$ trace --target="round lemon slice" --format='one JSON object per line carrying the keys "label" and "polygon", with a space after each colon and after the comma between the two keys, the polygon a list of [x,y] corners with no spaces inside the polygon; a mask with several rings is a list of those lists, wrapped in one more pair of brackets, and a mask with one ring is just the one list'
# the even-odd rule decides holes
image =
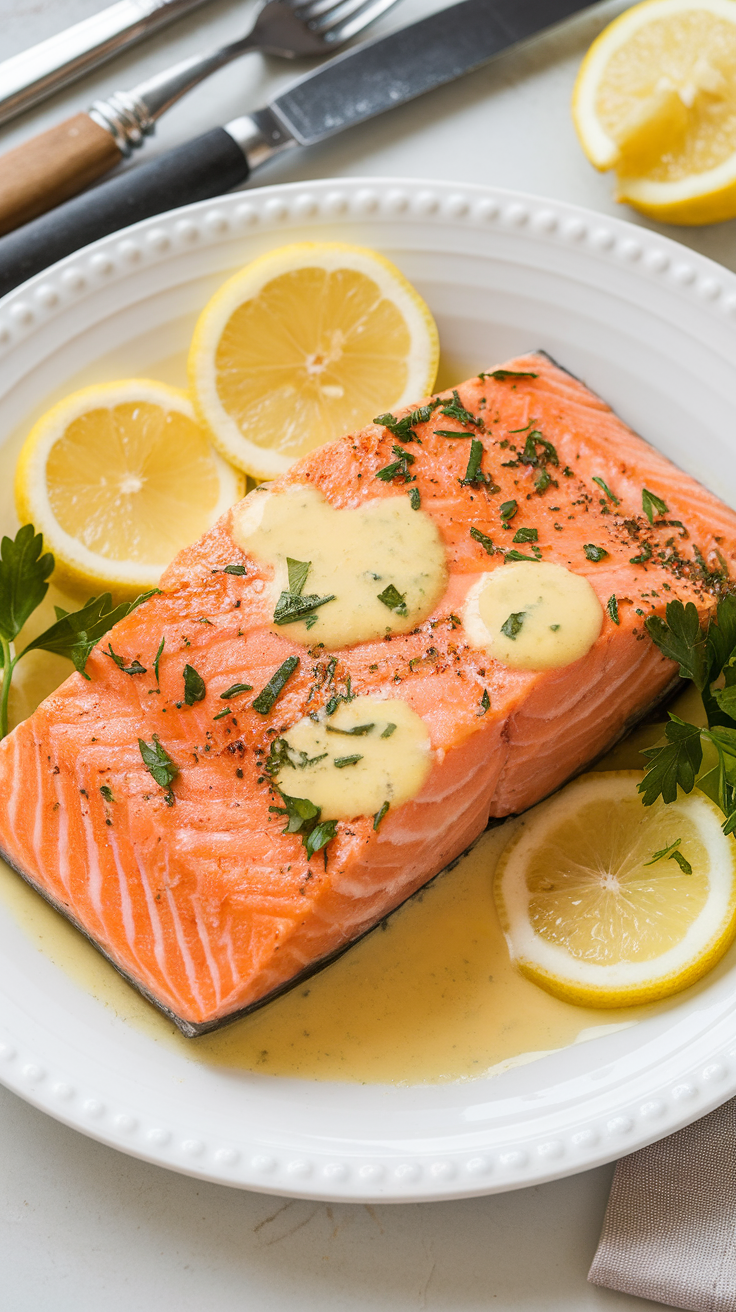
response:
{"label": "round lemon slice", "polygon": [[722,812],[703,794],[696,791],[667,805],[660,801],[645,809],[637,790],[641,771],[588,773],[533,810],[522,821],[518,831],[503,853],[496,871],[496,904],[511,953],[523,973],[550,993],[580,1005],[605,1008],[640,1004],[660,999],[689,986],[709,970],[728,948],[736,933],[736,842],[722,833]]}
{"label": "round lemon slice", "polygon": [[206,306],[196,326],[189,356],[190,384],[198,411],[211,430],[215,444],[226,459],[256,478],[269,479],[281,473],[306,452],[370,422],[376,414],[415,402],[432,391],[439,358],[438,333],[427,305],[396,267],[374,251],[339,243],[304,243],[286,246],[261,256],[227,281]]}
{"label": "round lemon slice", "polygon": [[21,522],[31,521],[43,534],[45,546],[55,554],[59,581],[94,591],[110,590],[117,595],[129,595],[156,586],[164,568],[179,550],[202,535],[226,509],[244,494],[244,478],[214,451],[187,395],[161,383],[140,378],[89,387],[67,397],[42,416],[27,437],[18,461],[15,483],[16,508]]}
{"label": "round lemon slice", "polygon": [[573,95],[573,118],[583,149],[596,168],[617,170],[617,198],[661,221],[685,224],[707,224],[736,216],[736,0],[646,0],[623,13],[602,32],[583,59]]}

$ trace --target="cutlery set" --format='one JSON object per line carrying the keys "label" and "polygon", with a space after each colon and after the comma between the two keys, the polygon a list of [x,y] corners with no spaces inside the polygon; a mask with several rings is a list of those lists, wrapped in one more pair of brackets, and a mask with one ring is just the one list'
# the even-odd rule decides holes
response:
{"label": "cutlery set", "polygon": [[[253,171],[287,148],[312,145],[475,70],[511,46],[591,5],[589,0],[462,0],[410,25],[351,48],[305,74],[268,103],[86,191],[82,191],[141,146],[166,110],[212,73],[250,50],[287,58],[324,56],[357,35],[398,2],[394,0],[267,0],[246,36],[215,51],[185,60],[128,90],[116,93],[0,157],[0,234],[0,295],[84,245],[152,215],[223,193],[246,182]],[[0,65],[0,122],[79,75],[68,63],[48,73],[42,86],[30,76],[34,61],[26,59],[26,84],[22,87],[16,58]],[[112,53],[100,46],[95,57],[88,51],[82,72]],[[166,6],[149,5],[159,26]],[[179,14],[195,6],[178,2]]]}

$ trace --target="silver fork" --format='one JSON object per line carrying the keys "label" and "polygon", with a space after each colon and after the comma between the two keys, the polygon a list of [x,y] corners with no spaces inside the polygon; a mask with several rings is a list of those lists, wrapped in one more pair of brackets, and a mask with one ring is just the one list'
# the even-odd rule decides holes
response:
{"label": "silver fork", "polygon": [[243,38],[202,56],[190,58],[126,91],[117,92],[105,100],[94,102],[88,115],[112,135],[120,153],[125,156],[143,144],[145,136],[154,132],[156,122],[169,107],[211,74],[247,52],[257,51],[289,59],[328,54],[362,31],[393,6],[398,0],[269,0],[259,12],[252,28]]}

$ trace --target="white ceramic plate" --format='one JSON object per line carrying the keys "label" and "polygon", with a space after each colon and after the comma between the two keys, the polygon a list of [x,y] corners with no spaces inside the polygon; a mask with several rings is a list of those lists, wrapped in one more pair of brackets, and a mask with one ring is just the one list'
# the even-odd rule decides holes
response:
{"label": "white ceramic plate", "polygon": [[[273,245],[300,239],[343,239],[376,247],[394,259],[425,297],[436,316],[446,357],[457,362],[459,377],[530,348],[543,347],[612,403],[620,415],[687,471],[736,505],[733,410],[736,387],[736,276],[656,234],[570,206],[483,188],[458,189],[448,184],[346,179],[266,188],[195,205],[111,236],[34,279],[0,303],[0,434],[7,435],[80,374],[91,381],[114,351],[119,373],[146,374],[151,362],[185,349],[197,311],[230,271]],[[0,1077],[9,1088],[65,1123],[129,1153],[176,1170],[236,1186],[304,1197],[368,1201],[428,1200],[508,1190],[579,1171],[632,1151],[686,1124],[736,1092],[736,952],[696,992],[657,1017],[494,1077],[440,1086],[396,1087],[319,1083],[216,1070],[190,1061],[121,1021],[42,955],[0,904]],[[12,523],[11,489],[0,487],[0,515]]]}

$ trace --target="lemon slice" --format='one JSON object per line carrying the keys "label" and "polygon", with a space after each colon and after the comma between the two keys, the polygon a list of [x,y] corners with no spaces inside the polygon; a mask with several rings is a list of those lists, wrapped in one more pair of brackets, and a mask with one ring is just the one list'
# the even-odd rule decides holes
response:
{"label": "lemon slice", "polygon": [[226,464],[213,449],[186,394],[156,381],[134,379],[93,386],[71,394],[43,415],[25,440],[16,469],[15,496],[20,522],[31,521],[44,535],[44,545],[55,554],[59,581],[94,591],[109,590],[124,596],[155,586],[168,562],[184,546],[197,539],[244,491],[243,475]]}
{"label": "lemon slice", "polygon": [[[721,831],[722,813],[705,795],[696,791],[667,805],[660,801],[645,809],[636,788],[643,775],[637,771],[588,773],[530,812],[501,856],[496,875],[496,902],[510,951],[522,972],[548,992],[579,1005],[608,1008],[655,1001],[687,987],[709,970],[728,948],[736,933],[736,842]],[[687,874],[671,856],[664,855],[650,865],[656,853],[666,852],[679,839],[676,850],[693,869]]]}
{"label": "lemon slice", "polygon": [[584,58],[573,94],[573,117],[581,143],[590,161],[600,170],[615,169],[618,177],[617,198],[661,221],[685,224],[707,224],[736,216],[736,0],[646,0],[623,13],[602,32]]}
{"label": "lemon slice", "polygon": [[263,255],[227,281],[206,306],[196,326],[189,356],[190,385],[200,417],[209,425],[216,445],[226,459],[256,478],[267,479],[280,474],[307,451],[368,423],[378,413],[415,402],[433,390],[439,355],[437,330],[427,305],[396,267],[374,251],[339,243],[304,243],[286,246]]}

